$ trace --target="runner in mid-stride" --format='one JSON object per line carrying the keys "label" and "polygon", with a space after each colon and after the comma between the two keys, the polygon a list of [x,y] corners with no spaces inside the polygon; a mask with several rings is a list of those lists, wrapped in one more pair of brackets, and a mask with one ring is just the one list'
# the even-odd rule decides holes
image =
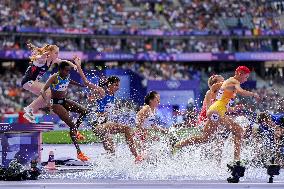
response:
{"label": "runner in mid-stride", "polygon": [[[82,87],[85,87],[80,84],[70,79],[70,72],[71,68],[68,62],[62,61],[59,65],[59,71],[51,76],[46,83],[40,93],[45,100],[47,100],[46,92],[49,87],[51,91],[51,98],[50,102],[53,112],[58,115],[60,119],[66,123],[70,128],[70,136],[77,151],[77,158],[83,161],[88,161],[89,159],[81,150],[79,146],[77,141],[78,135],[77,130],[81,123],[83,118],[87,113],[87,109],[83,107],[77,103],[71,100],[66,98],[68,85],[71,84]],[[69,112],[74,112],[80,114],[78,119],[76,123],[73,123],[72,119],[69,114]]]}
{"label": "runner in mid-stride", "polygon": [[241,144],[243,134],[243,130],[241,126],[234,122],[229,116],[225,114],[230,103],[236,96],[238,94],[245,96],[251,96],[259,99],[259,94],[244,90],[240,86],[240,84],[246,82],[249,76],[250,70],[245,66],[239,66],[236,70],[234,76],[224,81],[220,88],[220,89],[216,98],[217,100],[208,108],[207,115],[208,119],[205,124],[203,132],[201,136],[193,137],[179,142],[174,145],[174,150],[181,148],[188,145],[203,143],[207,142],[214,135],[217,130],[219,126],[225,126],[227,130],[231,131],[234,136],[234,160],[239,162],[240,158]]}
{"label": "runner in mid-stride", "polygon": [[[59,48],[55,45],[51,45],[47,44],[42,47],[37,47],[30,43],[27,44],[31,51],[32,55],[30,57],[31,62],[29,67],[28,67],[22,80],[21,84],[24,89],[29,91],[38,96],[31,104],[24,108],[25,113],[24,116],[30,122],[34,123],[35,121],[34,113],[38,111],[41,107],[42,108],[49,106],[50,94],[51,96],[50,90],[48,90],[46,95],[47,101],[43,99],[40,95],[40,91],[45,84],[39,81],[42,77],[49,69],[53,64],[57,64],[63,60],[58,58]],[[67,63],[75,69],[77,69],[76,66],[72,62],[65,60]]]}

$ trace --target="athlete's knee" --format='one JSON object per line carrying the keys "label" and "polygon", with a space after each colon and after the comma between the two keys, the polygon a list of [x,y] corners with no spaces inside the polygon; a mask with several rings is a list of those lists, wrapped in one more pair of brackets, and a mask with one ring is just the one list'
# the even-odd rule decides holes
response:
{"label": "athlete's knee", "polygon": [[117,127],[118,132],[122,133],[127,134],[131,131],[130,127],[129,127],[125,125],[120,125],[120,123]]}
{"label": "athlete's knee", "polygon": [[103,139],[105,137],[106,133],[106,131],[102,129],[100,129],[96,127],[97,128],[93,128],[93,132],[101,139]]}
{"label": "athlete's knee", "polygon": [[204,130],[201,136],[197,137],[197,139],[199,142],[200,143],[205,143],[209,141],[211,139],[212,135],[213,133],[214,135],[214,131],[212,130],[213,128],[209,129],[208,131],[208,129]]}

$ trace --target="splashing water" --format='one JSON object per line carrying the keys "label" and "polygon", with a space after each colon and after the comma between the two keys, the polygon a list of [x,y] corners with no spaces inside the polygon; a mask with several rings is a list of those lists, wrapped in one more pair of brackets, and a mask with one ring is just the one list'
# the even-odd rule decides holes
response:
{"label": "splashing water", "polygon": [[[92,170],[88,171],[83,171],[72,173],[60,173],[45,175],[41,178],[79,179],[109,179],[132,180],[211,180],[226,180],[230,175],[226,166],[233,158],[233,146],[232,141],[229,140],[225,142],[221,160],[219,162],[207,149],[214,149],[214,143],[195,146],[185,148],[181,151],[174,155],[170,154],[166,143],[162,141],[154,142],[149,149],[147,158],[142,162],[138,164],[134,164],[134,158],[130,153],[128,148],[124,143],[117,146],[116,156],[112,156],[104,154],[97,156],[92,166]],[[247,169],[245,175],[242,179],[248,181],[263,180],[267,180],[268,176],[266,173],[266,169],[262,168],[257,168],[253,166],[247,165]],[[251,145],[242,150],[242,156],[247,160],[251,160],[254,156]],[[284,175],[283,173],[274,178],[279,180],[284,179]]]}
{"label": "splashing water", "polygon": [[[104,154],[101,154],[95,157],[95,161],[92,164],[91,170],[72,173],[62,173],[46,174],[41,177],[44,178],[77,179],[119,179],[123,180],[127,179],[132,180],[187,180],[225,180],[231,175],[228,171],[227,164],[233,160],[233,145],[232,136],[230,136],[225,141],[223,147],[220,148],[213,140],[213,142],[200,145],[196,145],[184,148],[175,155],[171,155],[168,145],[168,138],[163,138],[159,141],[152,142],[148,147],[146,159],[142,163],[135,164],[133,156],[130,153],[128,146],[124,144],[119,144],[116,148],[116,155],[112,156]],[[266,170],[263,166],[256,166],[248,163],[245,175],[241,180],[252,181],[266,181],[268,177]],[[256,150],[259,146],[251,144],[244,144],[242,150],[241,158],[249,163],[256,159]],[[127,113],[134,109],[131,104],[124,103],[125,106],[123,106],[117,109],[116,115],[126,114],[122,117],[134,118]],[[243,117],[239,117],[236,121],[243,127],[249,123],[247,119]],[[274,179],[284,180],[284,175],[283,173],[278,176]],[[222,152],[218,157],[217,151]]]}

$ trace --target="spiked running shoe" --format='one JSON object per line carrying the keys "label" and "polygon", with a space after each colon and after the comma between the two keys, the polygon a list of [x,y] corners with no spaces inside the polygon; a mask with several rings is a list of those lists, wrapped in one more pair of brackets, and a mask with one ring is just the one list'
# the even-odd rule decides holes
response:
{"label": "spiked running shoe", "polygon": [[85,162],[83,161],[88,161],[91,159],[87,156],[82,152],[81,152],[77,154],[77,158],[82,161]]}
{"label": "spiked running shoe", "polygon": [[76,136],[77,140],[78,140],[82,141],[86,139],[87,138],[78,131],[77,132]]}
{"label": "spiked running shoe", "polygon": [[37,123],[35,121],[35,117],[32,111],[32,109],[24,108],[24,112],[25,112],[23,116],[23,117],[29,121],[31,123]]}

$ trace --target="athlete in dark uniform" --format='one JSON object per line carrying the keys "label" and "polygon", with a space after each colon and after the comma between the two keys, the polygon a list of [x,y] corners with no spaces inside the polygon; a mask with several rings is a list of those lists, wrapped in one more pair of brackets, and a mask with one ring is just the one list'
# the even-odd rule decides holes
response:
{"label": "athlete in dark uniform", "polygon": [[[77,130],[82,122],[82,118],[87,114],[87,109],[83,107],[77,103],[66,98],[67,93],[67,89],[69,85],[69,83],[74,85],[83,87],[82,85],[74,81],[70,80],[70,76],[69,74],[71,69],[69,65],[66,61],[62,61],[59,66],[59,71],[51,76],[41,91],[41,94],[45,100],[47,98],[45,92],[50,86],[51,92],[51,98],[50,102],[53,112],[57,114],[60,118],[62,120],[70,127],[70,136],[77,150],[77,158],[83,161],[87,161],[90,159],[82,152],[81,152],[80,148],[77,142]],[[71,117],[69,116],[69,112],[75,112],[80,114],[79,118],[78,118],[76,123],[74,124]]]}
{"label": "athlete in dark uniform", "polygon": [[[24,117],[31,122],[35,122],[35,118],[33,114],[33,113],[38,111],[41,108],[48,106],[50,98],[50,90],[47,91],[47,101],[44,100],[40,95],[40,91],[43,87],[44,85],[45,84],[39,81],[42,77],[49,69],[52,65],[61,61],[58,57],[59,49],[56,45],[44,45],[46,46],[40,48],[35,46],[31,44],[27,44],[31,50],[32,54],[30,57],[31,61],[31,64],[27,69],[21,83],[23,88],[31,92],[39,97],[32,102],[31,104],[24,108],[25,113]],[[68,61],[65,61],[70,65],[74,67],[76,70],[76,67],[72,62]]]}

